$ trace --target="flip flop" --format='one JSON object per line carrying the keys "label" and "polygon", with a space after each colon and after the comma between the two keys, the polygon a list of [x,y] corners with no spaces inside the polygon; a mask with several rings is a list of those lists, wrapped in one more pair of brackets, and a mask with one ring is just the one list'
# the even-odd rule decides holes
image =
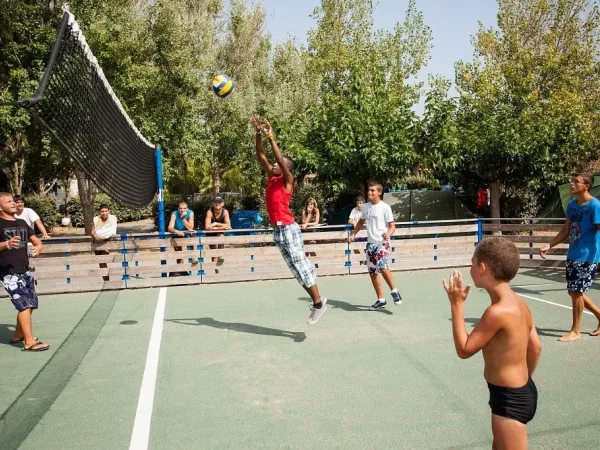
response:
{"label": "flip flop", "polygon": [[[19,343],[24,342],[24,337],[17,339],[11,339],[9,342],[9,344],[15,344]],[[38,340],[35,336],[34,339],[37,343]]]}
{"label": "flip flop", "polygon": [[24,347],[22,351],[26,351],[39,352],[47,350],[50,348],[50,345],[46,343],[40,342],[36,342],[35,344],[28,348]]}

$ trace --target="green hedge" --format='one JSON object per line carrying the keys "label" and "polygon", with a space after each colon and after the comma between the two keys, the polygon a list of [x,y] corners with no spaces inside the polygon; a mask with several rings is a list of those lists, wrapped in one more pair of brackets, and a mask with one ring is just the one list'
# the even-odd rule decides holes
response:
{"label": "green hedge", "polygon": [[47,231],[50,232],[53,227],[60,223],[60,215],[58,211],[56,202],[51,197],[34,194],[30,194],[25,197],[25,207],[33,209],[40,217]]}
{"label": "green hedge", "polygon": [[[155,217],[154,213],[155,209],[156,201],[154,201],[149,205],[143,208],[130,208],[121,206],[103,192],[96,196],[94,204],[94,211],[96,214],[101,204],[105,204],[109,207],[111,214],[115,215],[119,223],[134,221]],[[72,226],[80,227],[84,226],[82,205],[78,196],[68,201],[66,207],[66,212],[71,221]]]}

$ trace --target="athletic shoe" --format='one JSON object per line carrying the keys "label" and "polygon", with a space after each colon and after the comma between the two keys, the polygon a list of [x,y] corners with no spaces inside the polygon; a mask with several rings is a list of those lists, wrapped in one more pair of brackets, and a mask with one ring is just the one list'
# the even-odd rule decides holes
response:
{"label": "athletic shoe", "polygon": [[395,305],[399,305],[402,304],[402,298],[399,292],[392,292],[391,294],[393,301]]}
{"label": "athletic shoe", "polygon": [[316,323],[321,317],[327,308],[326,306],[327,298],[321,297],[322,307],[319,309],[314,308],[314,305],[311,305],[310,308],[311,312],[307,320],[307,323],[312,325]]}
{"label": "athletic shoe", "polygon": [[385,307],[387,304],[387,302],[382,302],[379,300],[377,300],[377,302],[373,304],[370,308],[372,311],[385,308]]}

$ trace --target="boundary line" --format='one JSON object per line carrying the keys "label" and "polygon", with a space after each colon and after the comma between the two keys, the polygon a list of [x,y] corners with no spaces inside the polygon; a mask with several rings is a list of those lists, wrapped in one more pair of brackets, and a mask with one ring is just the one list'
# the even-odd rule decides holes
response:
{"label": "boundary line", "polygon": [[164,287],[160,289],[150,338],[145,366],[132,434],[129,449],[132,450],[146,450],[148,447],[157,374],[161,341],[164,322],[164,318],[167,288]]}
{"label": "boundary line", "polygon": [[[519,296],[534,300],[552,305],[572,310],[573,308],[570,306],[560,304],[546,300],[541,299],[527,295],[516,292]],[[589,315],[593,315],[592,313],[584,309],[584,313]]]}

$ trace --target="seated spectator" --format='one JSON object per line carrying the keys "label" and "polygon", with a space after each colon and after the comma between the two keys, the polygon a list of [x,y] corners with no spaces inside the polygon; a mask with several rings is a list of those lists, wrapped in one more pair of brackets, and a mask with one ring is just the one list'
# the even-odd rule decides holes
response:
{"label": "seated spectator", "polygon": [[194,231],[194,212],[188,209],[188,204],[184,201],[179,203],[177,211],[173,211],[171,215],[169,224],[168,229],[169,232],[174,233],[181,237],[185,236],[185,231]]}
{"label": "seated spectator", "polygon": [[50,237],[47,232],[39,216],[33,209],[24,207],[24,196],[18,195],[13,195],[14,200],[16,205],[17,211],[15,218],[24,220],[29,226],[31,228],[35,231],[35,225],[42,234],[43,239],[47,239]]}
{"label": "seated spectator", "polygon": [[101,242],[117,234],[117,220],[116,216],[112,215],[108,206],[103,203],[99,208],[99,215],[94,217],[92,223],[92,228],[90,234],[96,242]]}
{"label": "seated spectator", "polygon": [[361,195],[356,198],[356,207],[352,209],[352,210],[349,216],[348,224],[355,226],[358,222],[360,219],[365,201],[364,197]]}
{"label": "seated spectator", "polygon": [[313,227],[319,226],[320,218],[320,214],[316,200],[313,197],[308,198],[305,206],[302,211],[301,229],[305,230],[305,229]]}
{"label": "seated spectator", "polygon": [[228,210],[224,208],[224,202],[222,197],[217,196],[214,200],[213,206],[207,211],[205,221],[205,231],[216,230],[227,230],[231,228],[230,216]]}

